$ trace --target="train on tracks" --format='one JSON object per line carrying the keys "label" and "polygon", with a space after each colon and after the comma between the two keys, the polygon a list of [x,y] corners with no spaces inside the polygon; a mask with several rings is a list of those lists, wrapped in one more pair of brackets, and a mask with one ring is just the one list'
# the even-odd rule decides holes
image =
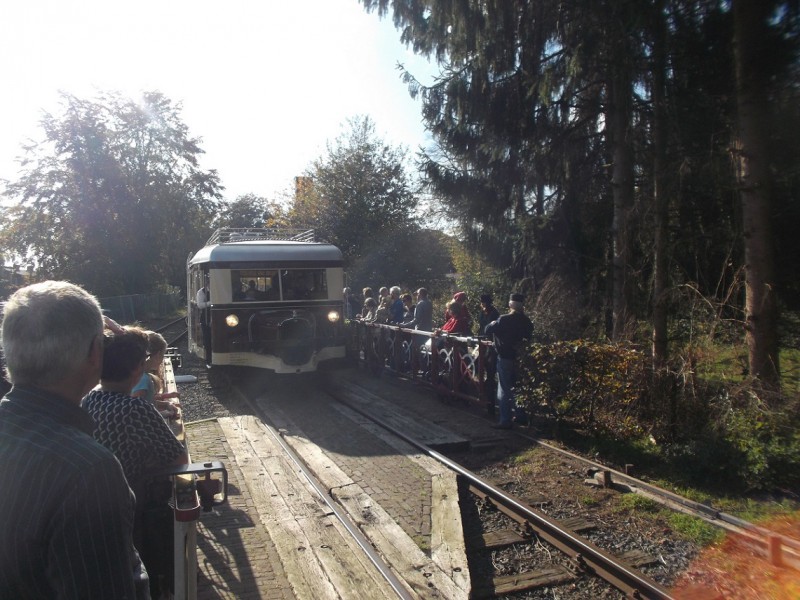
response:
{"label": "train on tracks", "polygon": [[204,247],[187,260],[188,346],[190,351],[206,361],[207,366],[242,366],[260,368],[279,373],[298,373],[315,371],[324,363],[346,358],[346,344],[342,293],[344,277],[342,253],[336,246],[314,241],[313,230],[299,230],[256,228],[223,228],[214,232]]}

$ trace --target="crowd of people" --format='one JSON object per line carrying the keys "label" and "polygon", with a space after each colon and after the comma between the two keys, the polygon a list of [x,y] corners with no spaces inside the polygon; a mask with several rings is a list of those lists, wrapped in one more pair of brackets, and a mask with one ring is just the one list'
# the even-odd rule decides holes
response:
{"label": "crowd of people", "polygon": [[3,309],[2,335],[7,377],[12,386],[0,403],[0,515],[0,598],[99,598],[138,599],[169,597],[172,581],[172,514],[166,501],[171,494],[171,483],[151,474],[188,461],[187,451],[170,426],[170,420],[180,417],[180,404],[164,391],[163,361],[167,343],[159,334],[136,327],[122,326],[104,317],[96,299],[80,287],[65,282],[47,281],[20,289],[9,298]]}
{"label": "crowd of people", "polygon": [[365,287],[362,291],[363,300],[359,302],[350,288],[344,288],[343,293],[346,319],[362,322],[395,325],[440,335],[471,336],[475,334],[493,340],[493,346],[486,354],[486,381],[492,386],[496,384],[496,398],[499,411],[499,421],[493,426],[500,429],[511,429],[514,424],[527,425],[528,421],[525,411],[517,406],[514,391],[516,380],[516,365],[518,352],[523,343],[531,339],[534,325],[524,311],[524,295],[512,292],[508,303],[509,313],[501,315],[494,303],[491,294],[485,293],[480,296],[480,312],[477,323],[477,331],[473,330],[473,320],[467,304],[469,299],[464,291],[457,291],[446,304],[442,326],[433,327],[433,307],[426,288],[420,288],[411,294],[402,292],[400,286],[380,287],[377,299],[371,287]]}

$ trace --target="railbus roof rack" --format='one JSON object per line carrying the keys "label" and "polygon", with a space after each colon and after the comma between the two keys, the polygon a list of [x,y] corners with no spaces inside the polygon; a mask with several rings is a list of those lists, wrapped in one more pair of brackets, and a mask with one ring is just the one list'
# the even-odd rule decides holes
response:
{"label": "railbus roof rack", "polygon": [[218,228],[206,242],[206,246],[244,241],[288,241],[311,242],[315,241],[314,229],[274,228]]}

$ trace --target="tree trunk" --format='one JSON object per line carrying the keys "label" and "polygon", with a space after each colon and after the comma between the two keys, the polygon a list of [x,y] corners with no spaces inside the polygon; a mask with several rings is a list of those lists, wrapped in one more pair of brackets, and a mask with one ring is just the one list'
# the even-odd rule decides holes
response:
{"label": "tree trunk", "polygon": [[778,308],[776,300],[774,255],[770,220],[771,214],[771,184],[768,155],[768,79],[764,74],[770,72],[764,63],[766,56],[764,51],[769,4],[758,0],[733,0],[734,28],[734,48],[736,75],[739,137],[736,144],[737,171],[742,208],[746,282],[745,326],[751,376],[771,386],[779,386],[778,340],[777,335]]}
{"label": "tree trunk", "polygon": [[653,102],[654,194],[654,260],[652,322],[652,367],[655,374],[659,373],[666,365],[668,357],[668,336],[667,327],[668,317],[665,299],[665,294],[669,284],[667,270],[668,224],[668,201],[665,170],[666,166],[665,111],[665,77],[666,63],[665,59],[666,33],[663,10],[663,0],[657,0],[654,7],[653,84],[652,96]]}
{"label": "tree trunk", "polygon": [[611,76],[609,88],[609,113],[610,139],[612,144],[613,166],[612,180],[613,200],[613,220],[612,224],[613,246],[613,340],[625,340],[630,318],[630,258],[631,254],[630,241],[630,215],[633,202],[633,164],[631,132],[631,84],[625,61],[621,61]]}

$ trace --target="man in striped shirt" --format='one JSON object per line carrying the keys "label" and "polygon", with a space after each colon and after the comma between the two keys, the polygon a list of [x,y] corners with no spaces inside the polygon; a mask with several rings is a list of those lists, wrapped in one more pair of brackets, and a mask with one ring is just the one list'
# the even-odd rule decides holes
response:
{"label": "man in striped shirt", "polygon": [[95,422],[79,407],[82,397],[97,384],[102,366],[103,343],[103,317],[96,299],[79,287],[65,282],[48,281],[20,289],[4,304],[2,338],[8,376],[13,386],[0,403],[0,599],[149,599],[147,576],[131,541],[135,500],[116,457],[91,437]]}

